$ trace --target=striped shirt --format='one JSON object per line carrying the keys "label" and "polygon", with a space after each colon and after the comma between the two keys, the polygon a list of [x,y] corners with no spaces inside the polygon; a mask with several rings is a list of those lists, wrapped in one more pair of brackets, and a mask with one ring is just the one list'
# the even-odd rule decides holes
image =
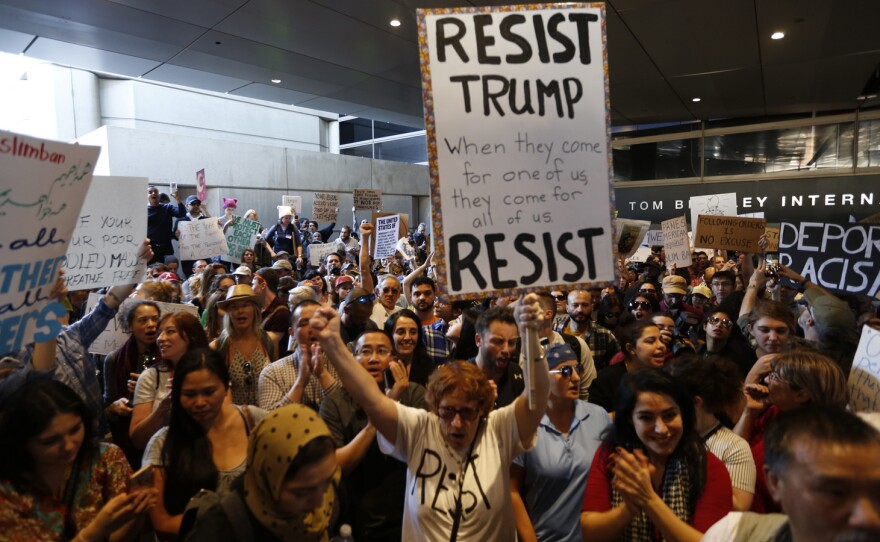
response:
{"label": "striped shirt", "polygon": [[[276,361],[265,367],[260,374],[258,390],[258,406],[266,410],[273,410],[291,404],[288,394],[296,381],[300,362],[300,353],[298,348],[293,354]],[[317,411],[323,398],[342,386],[332,364],[325,360],[323,370],[333,377],[334,381],[326,390],[322,389],[319,378],[315,374],[311,374],[303,392],[301,403],[312,408]]]}
{"label": "striped shirt", "polygon": [[748,442],[726,427],[719,424],[711,430],[706,438],[706,445],[710,452],[721,460],[729,472],[733,488],[755,494],[756,466]]}

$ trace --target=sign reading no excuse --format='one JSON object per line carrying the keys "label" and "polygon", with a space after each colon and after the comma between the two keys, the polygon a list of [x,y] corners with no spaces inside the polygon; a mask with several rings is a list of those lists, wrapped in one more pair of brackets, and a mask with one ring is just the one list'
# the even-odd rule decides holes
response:
{"label": "sign reading no excuse", "polygon": [[701,247],[752,253],[759,252],[758,242],[766,227],[766,220],[762,218],[751,218],[731,216],[699,215],[697,221],[694,238],[694,245]]}
{"label": "sign reading no excuse", "polygon": [[456,298],[501,294],[519,290],[544,289],[555,284],[614,280],[610,194],[603,4],[569,4],[547,10],[536,6],[419,10],[419,19],[423,83],[429,150],[435,247],[442,257],[439,276],[440,290]]}

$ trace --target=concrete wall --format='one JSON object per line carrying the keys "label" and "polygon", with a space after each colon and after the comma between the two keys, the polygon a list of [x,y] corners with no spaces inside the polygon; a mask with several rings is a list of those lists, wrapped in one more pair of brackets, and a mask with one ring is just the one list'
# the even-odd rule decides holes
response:
{"label": "concrete wall", "polygon": [[[354,188],[376,188],[382,191],[385,211],[410,214],[411,223],[429,222],[429,184],[426,166],[307,151],[290,148],[157,132],[114,126],[105,126],[77,140],[81,143],[101,146],[102,150],[96,170],[98,175],[145,176],[165,190],[171,181],[179,183],[182,196],[195,193],[195,173],[200,169],[205,168],[208,189],[207,207],[212,216],[222,214],[221,197],[238,198],[238,213],[243,214],[249,208],[256,209],[264,226],[270,226],[277,217],[276,206],[281,204],[281,195],[300,195],[303,200],[303,216],[311,216],[313,192],[330,192],[340,194],[340,216],[337,228],[351,223],[352,192]],[[357,221],[368,216],[368,212],[362,211],[357,214]],[[146,203],[146,195],[132,196]]]}

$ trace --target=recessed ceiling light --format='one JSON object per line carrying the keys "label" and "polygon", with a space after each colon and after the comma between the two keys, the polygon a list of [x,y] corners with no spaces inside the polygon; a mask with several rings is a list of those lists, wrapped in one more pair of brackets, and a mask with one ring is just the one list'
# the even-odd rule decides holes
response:
{"label": "recessed ceiling light", "polygon": [[701,98],[697,97],[693,97],[695,98],[692,98],[692,102],[701,102]]}
{"label": "recessed ceiling light", "polygon": [[785,35],[782,31],[776,31],[778,32],[774,32],[771,36],[771,39],[776,40],[784,39]]}
{"label": "recessed ceiling light", "polygon": [[393,27],[399,27],[401,24],[401,22],[397,19],[392,19],[389,24]]}
{"label": "recessed ceiling light", "polygon": [[281,80],[276,78],[271,80],[272,83],[277,84],[281,83]]}

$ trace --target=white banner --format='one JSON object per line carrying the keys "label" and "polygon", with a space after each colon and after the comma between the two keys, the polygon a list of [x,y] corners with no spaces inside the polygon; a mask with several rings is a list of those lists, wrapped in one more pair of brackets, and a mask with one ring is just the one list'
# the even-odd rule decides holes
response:
{"label": "white banner", "polygon": [[425,44],[421,54],[432,191],[434,240],[443,259],[438,263],[440,290],[454,297],[489,296],[563,284],[567,290],[579,283],[615,280],[612,238],[609,145],[603,5],[568,4],[542,9],[489,8],[418,10],[421,43]]}
{"label": "white banner", "polygon": [[309,261],[311,265],[318,266],[329,254],[336,253],[339,247],[338,243],[332,242],[331,243],[313,244],[308,244]]}
{"label": "white banner", "polygon": [[181,233],[179,242],[180,260],[194,260],[210,258],[227,254],[229,250],[227,242],[220,227],[215,219],[178,222],[178,228]]}
{"label": "white banner", "polygon": [[143,177],[94,176],[74,230],[66,256],[64,267],[68,289],[71,291],[142,282],[146,271],[146,260],[138,260],[138,253],[147,233],[147,214],[141,202],[132,203],[132,194],[147,193],[148,179]]}
{"label": "white banner", "polygon": [[[125,312],[125,307],[135,300],[125,299],[117,314],[92,344],[88,353],[106,355],[120,348],[131,335],[123,331],[124,327],[122,317]],[[198,309],[192,305],[156,302],[160,310],[160,315],[171,314],[181,312],[187,312],[198,317]],[[97,304],[102,295],[94,293],[90,293],[88,298],[86,311],[90,312]]]}
{"label": "white banner", "polygon": [[854,358],[848,381],[849,386],[850,404],[855,412],[880,412],[880,332],[866,325],[862,329],[862,333],[859,345]]}
{"label": "white banner", "polygon": [[64,306],[57,302],[48,303],[48,296],[57,278],[92,178],[92,173],[100,151],[98,147],[74,145],[39,139],[7,132],[0,132],[0,276],[0,354],[16,352],[31,341],[45,341],[57,335],[61,328],[58,318],[67,314]]}
{"label": "white banner", "polygon": [[399,215],[391,215],[376,218],[374,250],[373,258],[377,260],[384,258],[393,258],[396,254],[400,219]]}
{"label": "white banner", "polygon": [[724,193],[690,197],[689,202],[691,231],[695,233],[699,215],[733,216],[737,216],[737,197],[736,193]]}
{"label": "white banner", "polygon": [[298,216],[302,211],[302,199],[300,196],[296,196],[284,195],[282,198],[282,206],[288,207]]}

